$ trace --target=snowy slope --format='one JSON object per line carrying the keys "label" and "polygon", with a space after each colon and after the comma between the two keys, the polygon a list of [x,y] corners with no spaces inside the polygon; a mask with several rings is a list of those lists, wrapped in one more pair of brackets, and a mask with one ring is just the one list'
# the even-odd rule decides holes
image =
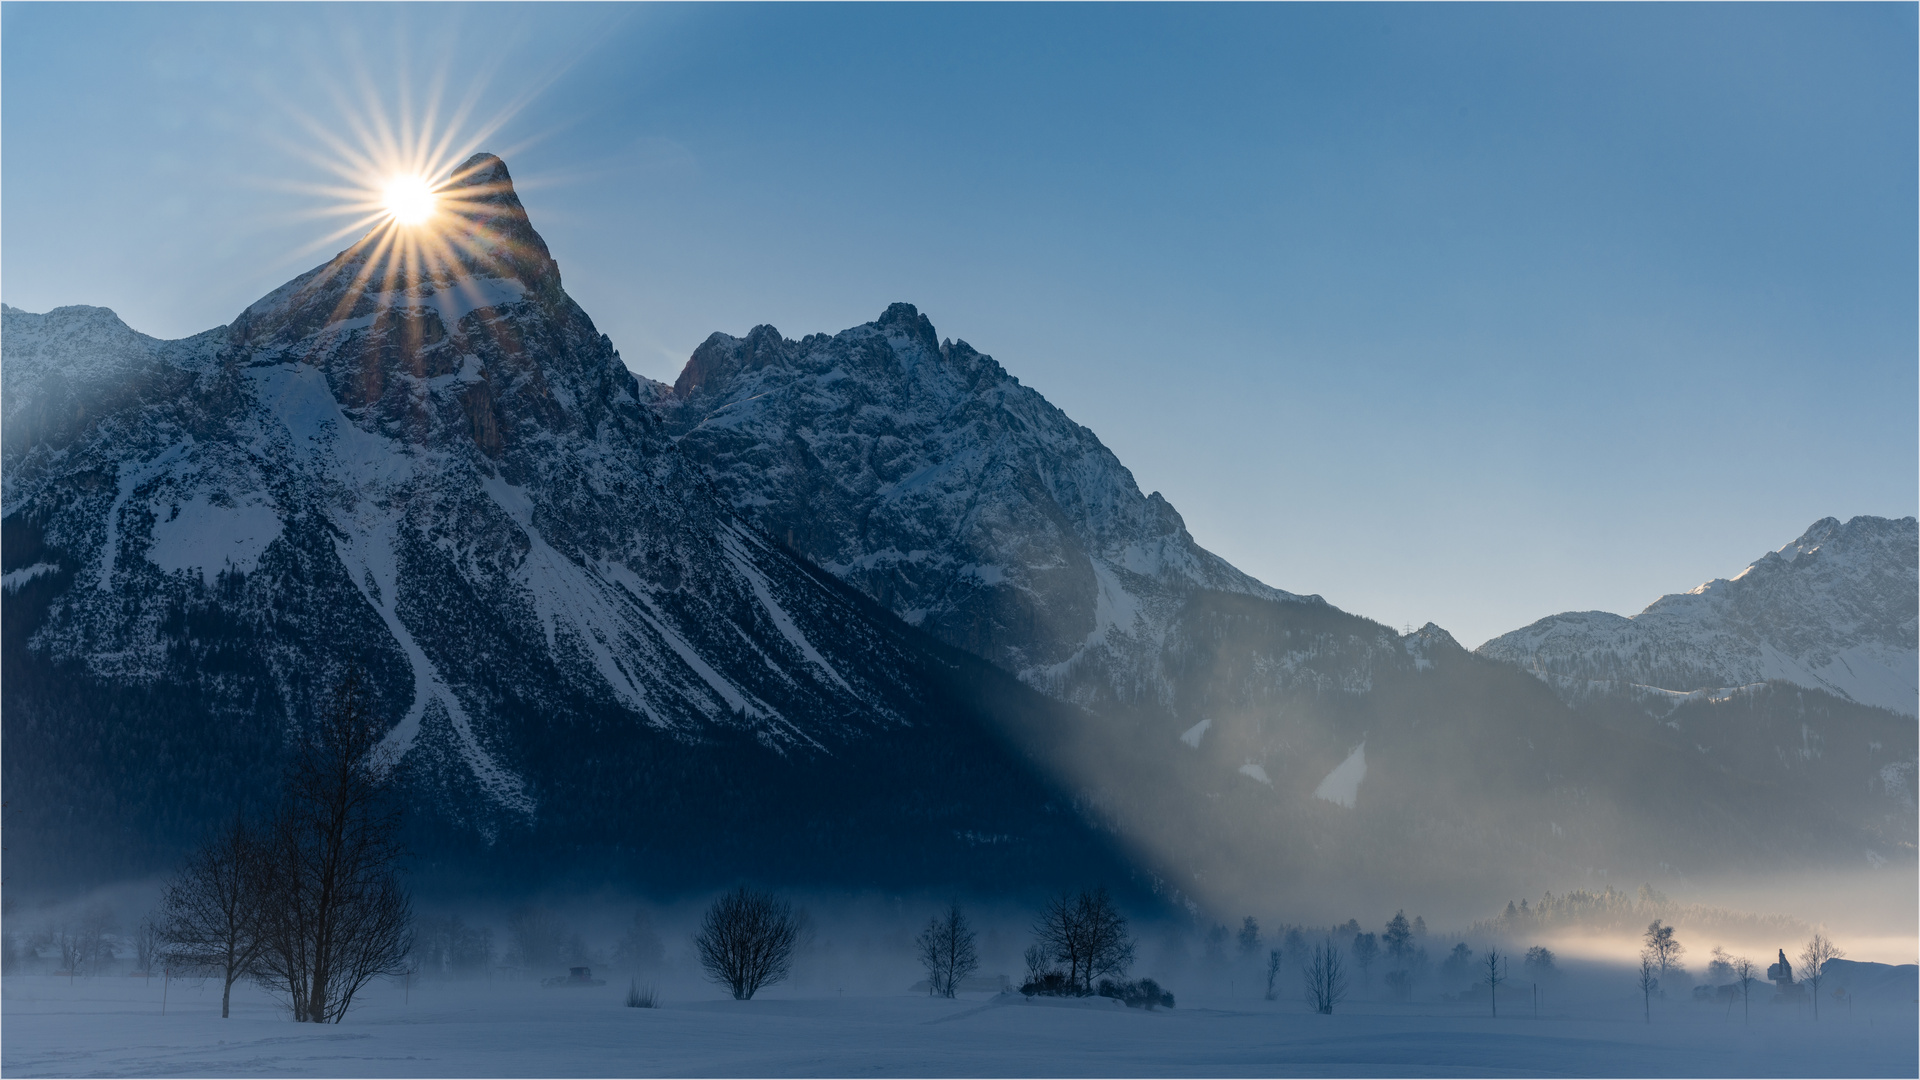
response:
{"label": "snowy slope", "polygon": [[[427,804],[456,831],[487,838],[564,831],[569,842],[613,836],[620,851],[671,843],[698,854],[717,799],[745,809],[878,753],[961,754],[992,778],[945,808],[991,836],[1005,824],[971,820],[998,794],[1035,809],[1047,796],[953,707],[930,709],[940,676],[922,647],[731,512],[665,434],[611,345],[571,299],[498,160],[481,154],[463,167],[458,193],[474,208],[446,239],[447,262],[424,268],[387,258],[373,237],[267,295],[226,328],[174,343],[139,336],[101,307],[5,313],[7,658],[9,790],[99,788],[101,821],[180,785],[164,763],[223,757],[257,783],[269,780],[278,732],[318,708],[343,671],[361,669]],[[675,806],[694,831],[676,839],[647,834],[641,799],[658,822]],[[44,757],[77,770],[63,781],[11,768]],[[116,714],[136,700],[150,713],[130,731]],[[152,739],[153,760],[113,743]],[[779,763],[839,758],[822,772]],[[668,794],[659,788],[689,769],[698,775]]]}
{"label": "snowy slope", "polygon": [[1630,619],[1605,612],[1570,612],[1552,616],[1481,645],[1479,654],[1519,665],[1575,697],[1609,689],[1686,693],[1779,680],[1913,716],[1920,698],[1920,648],[1916,644],[1917,578],[1920,556],[1915,520],[1860,516],[1843,523],[1831,517],[1814,523],[1800,538],[1761,558],[1730,579],[1716,579],[1685,593],[1664,596]]}
{"label": "snowy slope", "polygon": [[[903,618],[1098,716],[1058,767],[1155,864],[1204,897],[1367,894],[1388,872],[1467,895],[1493,875],[1643,865],[1697,872],[1754,858],[1907,859],[1913,736],[1849,706],[1769,693],[1724,702],[1664,702],[1657,732],[1631,701],[1629,719],[1576,717],[1564,701],[1513,667],[1469,654],[1434,624],[1404,635],[1321,602],[1265,587],[1198,546],[1160,495],[1142,495],[1122,464],[1089,432],[964,342],[944,341],[911,305],[894,304],[875,323],[795,341],[764,325],[739,338],[716,333],[697,350],[673,386],[646,385],[668,429],[740,514]],[[1755,795],[1784,784],[1819,793],[1820,814]],[[1736,725],[1765,735],[1765,756],[1723,736]],[[1641,765],[1651,740],[1675,748],[1655,771]]]}
{"label": "snowy slope", "polygon": [[1159,669],[1161,649],[1183,606],[1199,591],[1214,590],[1278,600],[1309,600],[1265,586],[1196,544],[1178,514],[1158,493],[1142,494],[1130,473],[1096,436],[965,342],[939,340],[931,323],[909,304],[893,304],[872,324],[792,342],[765,325],[740,338],[715,333],[696,351],[672,388],[652,387],[666,426],[738,511],[913,624],[982,656],[1048,693],[1087,704],[1163,700],[1170,695]]}

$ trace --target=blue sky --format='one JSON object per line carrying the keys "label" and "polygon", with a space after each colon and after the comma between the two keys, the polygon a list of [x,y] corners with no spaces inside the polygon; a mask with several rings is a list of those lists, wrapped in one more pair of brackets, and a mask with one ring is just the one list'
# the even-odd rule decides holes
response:
{"label": "blue sky", "polygon": [[105,304],[141,331],[173,338],[230,321],[250,301],[329,255],[314,199],[286,183],[320,178],[297,115],[344,130],[337,94],[371,85],[390,112],[434,83],[477,96],[476,118],[508,117],[484,144],[505,155],[573,293],[639,373],[668,381],[706,334],[772,323],[790,336],[846,328],[906,299],[1097,431],[1148,489],[1165,492],[1199,540],[1261,579],[1397,625],[1437,620],[1468,645],[1561,609],[1635,611],[1658,595],[1734,572],[1824,515],[1916,513],[1916,10],[1915,6],[573,6],[9,5],[0,8],[0,296],[19,308]]}

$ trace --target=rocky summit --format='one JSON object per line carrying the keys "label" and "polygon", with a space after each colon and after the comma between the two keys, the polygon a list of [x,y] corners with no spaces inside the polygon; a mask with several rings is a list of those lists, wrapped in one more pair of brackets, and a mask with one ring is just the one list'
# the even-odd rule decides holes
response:
{"label": "rocky summit", "polygon": [[1431,897],[1531,891],[1609,874],[1705,874],[1782,859],[1836,866],[1913,865],[1914,522],[1827,521],[1737,578],[1663,601],[1633,619],[1560,616],[1469,653],[1438,625],[1404,633],[1244,574],[1198,544],[1168,501],[1140,488],[1097,436],[906,303],[855,329],[791,340],[769,327],[707,339],[672,386],[636,379],[574,301],[498,159],[480,154],[459,169],[436,227],[415,237],[384,228],[253,304],[229,325],[176,342],[146,338],[100,307],[4,313],[0,702],[9,881],[79,885],[160,869],[213,824],[270,797],[285,739],[351,681],[385,720],[404,766],[415,868],[424,884],[485,878],[512,890],[607,883],[666,892],[750,880],[856,887],[1033,890],[1106,882],[1227,913],[1290,903],[1353,905],[1414,882]]}
{"label": "rocky summit", "polygon": [[1097,437],[964,341],[941,341],[930,321],[910,304],[895,303],[872,324],[795,341],[764,325],[739,338],[716,333],[699,346],[671,389],[656,384],[654,395],[667,429],[737,511],[906,620],[945,641],[979,654],[1048,693],[1089,706],[1163,699],[1162,650],[1185,605],[1201,591],[1318,602],[1263,585],[1194,542],[1179,514],[1158,492],[1143,495],[1130,472]]}
{"label": "rocky summit", "polygon": [[[421,847],[431,857],[466,850],[469,870],[506,851],[565,861],[564,871],[656,881],[727,879],[760,858],[786,876],[906,881],[967,866],[990,876],[1009,867],[1100,864],[1104,850],[1024,758],[1006,746],[998,725],[1050,706],[1029,694],[989,710],[996,672],[910,632],[737,516],[673,442],[610,343],[565,292],[558,267],[528,221],[503,162],[483,154],[463,165],[449,193],[462,207],[419,259],[401,258],[376,234],[262,298],[228,326],[178,343],[148,340],[101,308],[5,313],[5,720],[10,874],[145,871],[271,785],[279,740],[351,676],[386,717],[411,775]],[[61,857],[80,837],[105,863],[83,867]]]}

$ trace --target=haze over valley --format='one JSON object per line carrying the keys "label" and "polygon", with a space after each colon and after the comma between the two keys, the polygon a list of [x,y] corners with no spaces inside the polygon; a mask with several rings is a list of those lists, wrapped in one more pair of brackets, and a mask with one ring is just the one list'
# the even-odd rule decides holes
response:
{"label": "haze over valley", "polygon": [[[1394,625],[1273,554],[1251,573],[1133,470],[1167,476],[1171,459],[1136,463],[1021,377],[1042,342],[934,322],[941,296],[875,295],[871,322],[794,337],[768,323],[714,328],[669,381],[640,374],[596,318],[630,319],[549,235],[513,145],[369,118],[385,143],[333,170],[356,185],[332,254],[197,335],[152,337],[106,306],[0,307],[0,786],[5,788],[5,1055],[9,1073],[404,1074],[1283,1074],[1476,1072],[1741,1075],[1912,1074],[1920,897],[1920,522],[1838,504],[1776,536],[1725,526],[1750,553],[1702,583],[1647,573],[1639,611],[1551,611],[1473,642],[1435,621]],[[1273,552],[1361,546],[1364,518],[1263,507],[1291,517]],[[1208,473],[1331,470],[1351,448],[1325,444],[1310,461],[1211,461]],[[1663,567],[1664,512],[1639,505],[1639,544],[1619,564]],[[341,1024],[344,1056],[306,1023]],[[1384,498],[1349,473],[1355,507]]]}

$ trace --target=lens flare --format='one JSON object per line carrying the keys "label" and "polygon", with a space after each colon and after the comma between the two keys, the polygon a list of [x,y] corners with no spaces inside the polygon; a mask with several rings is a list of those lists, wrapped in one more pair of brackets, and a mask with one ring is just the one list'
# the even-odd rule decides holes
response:
{"label": "lens flare", "polygon": [[394,222],[404,226],[416,226],[424,223],[433,215],[437,204],[437,196],[427,181],[419,176],[402,175],[390,179],[383,188],[382,203]]}

